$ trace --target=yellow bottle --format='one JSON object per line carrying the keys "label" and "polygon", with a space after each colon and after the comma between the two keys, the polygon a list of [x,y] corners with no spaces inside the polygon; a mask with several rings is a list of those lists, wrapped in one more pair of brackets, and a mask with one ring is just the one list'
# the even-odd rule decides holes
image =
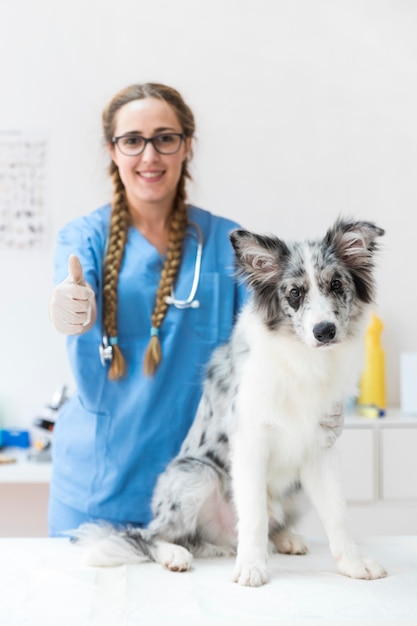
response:
{"label": "yellow bottle", "polygon": [[363,407],[373,405],[378,409],[384,410],[386,406],[385,371],[385,357],[383,348],[381,344],[381,333],[383,329],[383,323],[373,312],[365,337],[365,352],[364,369],[360,383],[360,391],[358,400],[358,404]]}

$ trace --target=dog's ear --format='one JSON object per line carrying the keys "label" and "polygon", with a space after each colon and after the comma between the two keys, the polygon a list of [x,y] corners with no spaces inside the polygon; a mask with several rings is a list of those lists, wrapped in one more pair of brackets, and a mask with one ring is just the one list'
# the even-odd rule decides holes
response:
{"label": "dog's ear", "polygon": [[384,235],[385,231],[372,222],[362,221],[351,221],[343,219],[339,219],[331,229],[329,229],[325,237],[325,242],[347,266],[351,272],[354,278],[358,293],[362,300],[366,302],[371,302],[373,298],[373,283],[372,274],[374,267],[373,255],[378,248],[377,238]]}
{"label": "dog's ear", "polygon": [[384,235],[384,230],[371,222],[363,221],[351,221],[339,219],[326,235],[327,242],[335,247],[340,258],[347,263],[357,266],[366,261],[377,248],[376,238]]}
{"label": "dog's ear", "polygon": [[270,236],[258,235],[245,230],[238,229],[230,232],[230,239],[235,252],[239,274],[247,279],[250,284],[254,284],[275,282],[285,259],[290,253],[288,248],[285,243],[275,237]]}

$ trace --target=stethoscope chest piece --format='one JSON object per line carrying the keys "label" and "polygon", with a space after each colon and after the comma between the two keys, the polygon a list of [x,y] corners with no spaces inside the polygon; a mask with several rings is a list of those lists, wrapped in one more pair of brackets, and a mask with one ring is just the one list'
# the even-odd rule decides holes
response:
{"label": "stethoscope chest piece", "polygon": [[105,366],[107,361],[111,363],[113,356],[113,349],[111,345],[109,344],[107,336],[104,335],[102,341],[102,342],[99,346],[100,361],[101,361],[102,366]]}

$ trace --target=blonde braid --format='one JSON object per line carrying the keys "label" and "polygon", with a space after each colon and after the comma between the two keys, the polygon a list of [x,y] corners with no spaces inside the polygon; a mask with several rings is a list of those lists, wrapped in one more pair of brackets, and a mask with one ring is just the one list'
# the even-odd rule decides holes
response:
{"label": "blonde braid", "polygon": [[161,345],[159,339],[159,330],[164,319],[168,308],[166,297],[170,295],[176,277],[180,266],[182,253],[182,244],[185,234],[187,223],[187,211],[185,187],[186,170],[184,171],[178,184],[168,243],[167,253],[156,295],[155,306],[151,318],[151,337],[145,354],[144,365],[144,374],[152,376],[155,372],[162,359]]}
{"label": "blonde braid", "polygon": [[108,247],[106,255],[103,282],[103,320],[105,331],[109,338],[109,342],[112,347],[113,356],[109,374],[110,380],[116,380],[124,376],[126,372],[126,364],[121,350],[117,343],[118,339],[117,320],[118,292],[118,279],[124,253],[124,248],[127,240],[130,217],[126,200],[124,186],[120,178],[118,169],[115,169],[112,174],[114,189]]}

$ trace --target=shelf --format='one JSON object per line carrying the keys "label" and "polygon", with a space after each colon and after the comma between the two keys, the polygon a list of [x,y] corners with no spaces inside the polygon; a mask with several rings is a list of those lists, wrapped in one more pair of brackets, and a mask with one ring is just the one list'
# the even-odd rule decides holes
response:
{"label": "shelf", "polygon": [[29,461],[28,456],[29,450],[25,450],[12,448],[6,448],[0,454],[17,459],[12,463],[0,463],[0,484],[21,483],[19,484],[36,483],[49,483],[52,470],[52,463],[43,461]]}
{"label": "shelf", "polygon": [[388,408],[384,416],[377,418],[370,418],[361,416],[355,412],[350,412],[345,414],[345,418],[344,427],[348,429],[355,428],[373,428],[377,429],[390,428],[417,428],[417,416],[406,416],[401,413],[400,409],[394,408]]}
{"label": "shelf", "polygon": [[[10,448],[6,448],[2,454],[16,458],[16,462],[8,464],[0,464],[0,484],[15,483],[49,483],[52,470],[52,466],[51,462],[30,461],[27,460],[29,450]],[[345,415],[345,430],[358,429],[417,428],[417,417],[410,417],[402,415],[400,409],[388,409],[384,417],[374,419],[359,416],[357,413],[349,413]]]}

